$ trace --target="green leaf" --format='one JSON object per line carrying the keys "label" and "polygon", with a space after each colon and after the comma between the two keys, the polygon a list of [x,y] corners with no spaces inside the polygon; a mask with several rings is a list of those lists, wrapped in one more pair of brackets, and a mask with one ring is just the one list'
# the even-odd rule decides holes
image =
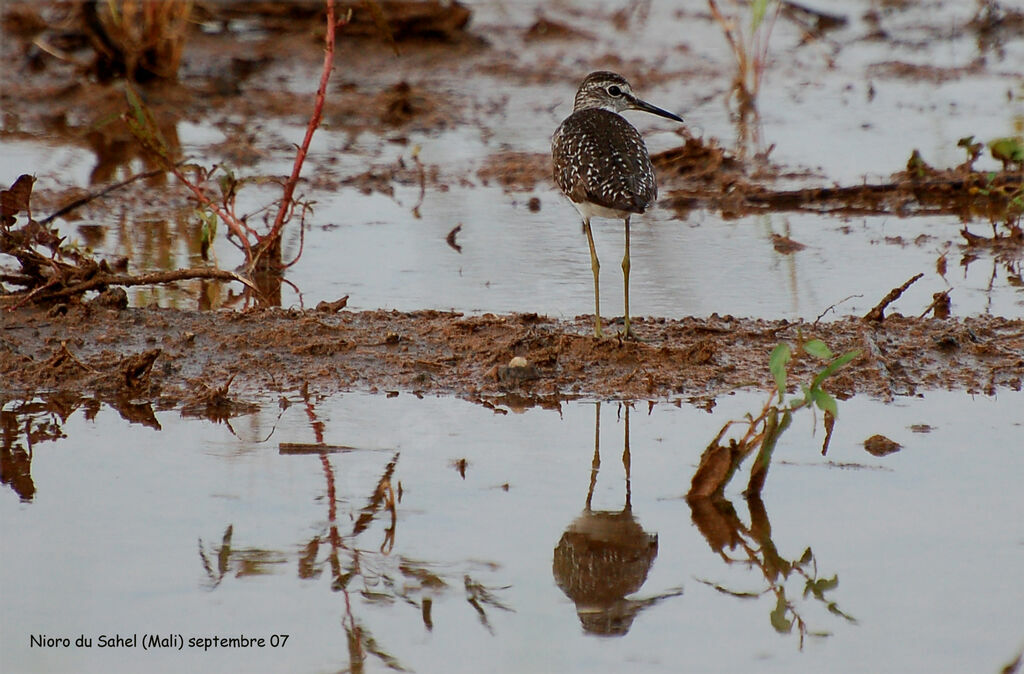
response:
{"label": "green leaf", "polygon": [[860,356],[860,350],[852,350],[836,358],[831,362],[820,372],[815,376],[810,387],[813,389],[819,388],[821,383],[827,378],[833,374],[839,369],[851,361]]}
{"label": "green leaf", "polygon": [[838,415],[837,402],[830,394],[819,388],[811,389],[811,394],[813,401],[817,407],[823,411],[830,413],[835,419]]}
{"label": "green leaf", "polygon": [[779,394],[779,401],[782,401],[786,389],[787,377],[786,366],[791,357],[791,349],[787,343],[783,342],[777,345],[773,350],[769,359],[769,368],[774,378]]}
{"label": "green leaf", "polygon": [[803,343],[803,349],[809,354],[815,357],[824,360],[830,360],[833,356],[831,351],[824,342],[818,339],[813,339]]}
{"label": "green leaf", "polygon": [[773,627],[778,633],[789,633],[792,628],[792,621],[786,618],[789,609],[784,597],[780,595],[777,600],[776,608],[770,613],[770,620]]}
{"label": "green leaf", "polygon": [[218,219],[216,212],[209,210],[201,209],[197,211],[201,223],[201,231],[200,250],[202,259],[207,261],[209,254],[209,250],[212,245],[216,235]]}
{"label": "green leaf", "polygon": [[164,161],[169,161],[170,154],[167,143],[142,99],[136,91],[129,83],[124,88],[127,102],[131,110],[132,116],[126,116],[125,119],[130,131],[143,146],[147,150],[151,152]]}
{"label": "green leaf", "polygon": [[753,32],[757,30],[763,20],[767,10],[768,4],[768,0],[754,0],[751,4],[751,9],[752,13],[751,18],[751,31]]}
{"label": "green leaf", "polygon": [[1011,137],[1005,137],[992,140],[987,144],[994,159],[1006,162],[1020,162],[1024,161],[1024,143],[1019,139]]}
{"label": "green leaf", "polygon": [[808,580],[805,585],[803,596],[806,597],[811,594],[819,599],[824,599],[825,593],[838,587],[839,582],[836,574],[831,578],[818,579],[812,580]]}
{"label": "green leaf", "polygon": [[218,217],[216,213],[212,211],[201,211],[199,215],[202,223],[201,233],[202,241],[207,243],[212,242],[216,235],[218,221]]}

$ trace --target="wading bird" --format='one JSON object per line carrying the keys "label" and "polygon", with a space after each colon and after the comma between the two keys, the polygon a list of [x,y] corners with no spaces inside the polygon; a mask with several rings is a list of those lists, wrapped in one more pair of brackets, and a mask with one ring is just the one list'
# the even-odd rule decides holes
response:
{"label": "wading bird", "polygon": [[621,218],[625,225],[625,252],[622,261],[624,280],[624,337],[632,337],[629,309],[630,237],[630,216],[644,212],[657,197],[657,185],[649,155],[640,133],[618,113],[627,110],[640,110],[681,122],[683,118],[636,98],[625,78],[613,72],[599,71],[590,74],[583,80],[575,96],[573,111],[561,124],[552,136],[552,151],[554,180],[580,213],[589,245],[594,283],[595,309],[595,336],[602,337],[599,283],[599,264],[590,224],[591,217]]}

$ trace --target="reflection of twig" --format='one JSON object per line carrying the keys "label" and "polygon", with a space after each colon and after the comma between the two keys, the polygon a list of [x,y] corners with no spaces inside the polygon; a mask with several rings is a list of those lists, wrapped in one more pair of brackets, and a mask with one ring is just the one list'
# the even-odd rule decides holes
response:
{"label": "reflection of twig", "polygon": [[211,585],[211,589],[217,587],[221,582],[227,573],[229,567],[229,563],[231,552],[231,544],[233,533],[233,525],[228,525],[223,535],[220,547],[217,550],[217,566],[216,571],[212,566],[203,547],[202,538],[199,539],[199,553],[202,565]]}
{"label": "reflection of twig", "polygon": [[353,527],[351,536],[356,536],[366,530],[382,505],[388,509],[392,517],[392,526],[390,530],[392,537],[396,516],[394,492],[391,483],[391,479],[398,461],[399,454],[397,451],[387,465],[368,503],[362,510]]}
{"label": "reflection of twig", "polygon": [[418,171],[418,177],[420,190],[418,200],[412,211],[415,218],[420,218],[420,213],[419,209],[423,202],[425,195],[425,171],[422,163],[419,158],[420,146],[415,146],[411,154]]}
{"label": "reflection of twig", "polygon": [[[122,187],[126,186],[140,179],[146,179],[162,175],[166,172],[163,168],[135,174],[124,180],[106,187],[102,189],[75,200],[59,209],[50,215],[40,221],[40,224],[47,225],[55,219],[69,212]],[[177,163],[180,167],[181,162]]]}
{"label": "reflection of twig", "polygon": [[[464,576],[464,585],[467,596],[467,602],[476,610],[479,620],[484,627],[492,634],[495,633],[487,617],[484,605],[488,605],[505,611],[512,612],[513,610],[502,603],[496,598],[489,588],[473,580],[468,574]],[[508,586],[496,589],[508,589]]]}

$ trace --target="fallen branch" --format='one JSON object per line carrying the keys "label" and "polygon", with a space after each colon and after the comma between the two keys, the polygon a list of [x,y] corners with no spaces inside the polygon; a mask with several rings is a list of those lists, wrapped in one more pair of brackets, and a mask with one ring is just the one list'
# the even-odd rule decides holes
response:
{"label": "fallen branch", "polygon": [[75,200],[59,209],[39,222],[40,224],[47,225],[55,219],[108,194],[111,192],[126,186],[138,180],[162,175],[167,171],[163,168],[153,170],[136,174],[124,180],[106,187],[96,192],[90,193],[85,196]]}
{"label": "fallen branch", "polygon": [[153,272],[137,275],[113,274],[100,272],[88,280],[48,293],[41,293],[33,301],[42,302],[77,295],[89,291],[114,286],[154,285],[184,280],[199,279],[208,279],[239,282],[253,290],[257,290],[254,284],[249,280],[235,272],[221,269],[193,268],[167,271]]}
{"label": "fallen branch", "polygon": [[888,305],[898,299],[909,287],[923,276],[923,273],[918,273],[899,287],[892,289],[882,300],[882,301],[869,311],[866,315],[862,317],[862,320],[867,321],[881,322],[885,318],[884,311]]}

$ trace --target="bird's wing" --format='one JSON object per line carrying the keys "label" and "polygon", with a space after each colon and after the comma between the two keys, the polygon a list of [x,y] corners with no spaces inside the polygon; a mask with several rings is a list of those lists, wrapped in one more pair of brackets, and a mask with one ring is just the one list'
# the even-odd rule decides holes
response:
{"label": "bird's wing", "polygon": [[641,213],[656,199],[657,191],[653,170],[646,148],[640,135],[625,119],[614,113],[597,109],[590,109],[575,112],[559,127],[552,140],[552,151],[555,181],[563,192],[575,203],[587,201],[612,209]]}

